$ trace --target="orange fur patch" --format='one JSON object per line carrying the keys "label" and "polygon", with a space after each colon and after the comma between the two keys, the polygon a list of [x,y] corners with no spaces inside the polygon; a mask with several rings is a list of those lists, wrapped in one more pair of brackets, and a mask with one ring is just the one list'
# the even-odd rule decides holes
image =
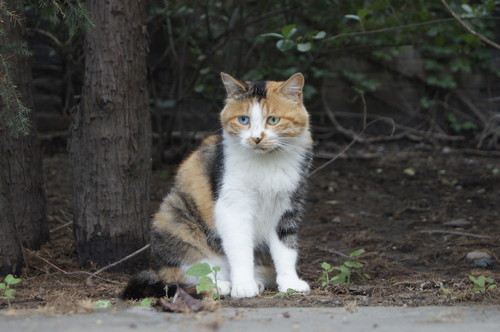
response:
{"label": "orange fur patch", "polygon": [[[186,160],[180,166],[176,185],[184,191],[190,194],[196,205],[202,219],[206,223],[209,228],[213,229],[215,228],[214,217],[214,208],[213,193],[209,179],[200,165],[203,163],[202,158],[199,151],[196,151]],[[209,141],[204,143],[210,143],[211,138]]]}
{"label": "orange fur patch", "polygon": [[180,268],[176,267],[165,267],[160,269],[158,273],[160,279],[167,281],[169,283],[178,283],[180,284],[185,282],[185,277],[183,272]]}

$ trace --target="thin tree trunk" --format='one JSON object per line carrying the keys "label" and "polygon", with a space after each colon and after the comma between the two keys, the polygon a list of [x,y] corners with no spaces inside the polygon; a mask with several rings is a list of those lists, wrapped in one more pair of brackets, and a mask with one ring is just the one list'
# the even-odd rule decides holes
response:
{"label": "thin tree trunk", "polygon": [[[4,266],[3,259],[8,256],[19,257],[19,254],[10,251],[16,251],[20,248],[12,242],[16,239],[21,240],[23,246],[33,249],[37,249],[50,238],[46,218],[46,200],[43,187],[43,181],[41,155],[40,149],[33,120],[34,114],[32,110],[29,115],[31,126],[28,135],[16,137],[12,136],[5,123],[0,123],[0,168],[1,202],[0,217],[2,225],[2,233],[6,232],[0,240],[2,266]],[[22,104],[28,108],[33,109],[31,66],[29,57],[12,53],[4,57],[8,62],[9,75],[17,88]],[[2,16],[0,27],[5,31],[0,36],[0,45],[19,44],[25,40],[25,28],[23,19]],[[15,10],[18,14],[22,13],[22,7],[18,7],[18,1],[10,0],[4,3],[11,10]],[[13,272],[19,269],[20,262],[16,259],[6,265],[5,269],[8,270],[7,266],[12,265]],[[6,107],[3,103],[1,107]]]}
{"label": "thin tree trunk", "polygon": [[[144,246],[148,241],[148,219],[149,186],[151,163],[151,127],[148,103],[147,74],[146,0],[127,1],[115,0],[88,0],[87,4],[91,19],[95,26],[87,31],[85,43],[85,76],[81,102],[73,114],[70,149],[73,177],[75,235],[80,263],[85,266],[93,263],[102,266],[119,259]],[[133,262],[120,267],[128,268]],[[144,261],[145,254],[140,259]]]}

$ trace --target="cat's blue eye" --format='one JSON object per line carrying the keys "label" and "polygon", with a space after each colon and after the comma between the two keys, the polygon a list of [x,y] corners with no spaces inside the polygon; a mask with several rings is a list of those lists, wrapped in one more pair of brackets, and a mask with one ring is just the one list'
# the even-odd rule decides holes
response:
{"label": "cat's blue eye", "polygon": [[240,124],[245,125],[249,124],[250,122],[250,118],[247,116],[241,116],[237,118],[239,119],[238,120]]}

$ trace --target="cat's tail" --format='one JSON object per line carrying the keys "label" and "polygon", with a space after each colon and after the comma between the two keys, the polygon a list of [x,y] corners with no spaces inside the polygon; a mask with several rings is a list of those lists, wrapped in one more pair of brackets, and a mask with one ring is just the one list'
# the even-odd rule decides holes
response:
{"label": "cat's tail", "polygon": [[176,294],[178,286],[195,298],[199,298],[206,294],[197,294],[195,285],[190,284],[183,282],[180,283],[176,282],[169,282],[162,279],[158,273],[152,270],[146,270],[134,275],[129,281],[127,285],[120,295],[123,300],[142,299],[148,297],[152,297],[159,298],[167,296],[168,297],[172,297]]}
{"label": "cat's tail", "polygon": [[147,271],[143,271],[133,276],[128,283],[121,295],[121,298],[125,300],[132,299],[140,299],[148,297],[154,297],[159,298],[167,296],[170,297],[174,296],[177,289],[177,284],[169,284],[160,278],[158,274],[155,271],[149,270]]}

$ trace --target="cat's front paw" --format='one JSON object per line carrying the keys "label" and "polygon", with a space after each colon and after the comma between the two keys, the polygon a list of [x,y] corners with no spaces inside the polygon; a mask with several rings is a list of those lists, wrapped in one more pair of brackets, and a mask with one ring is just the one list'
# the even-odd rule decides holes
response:
{"label": "cat's front paw", "polygon": [[278,281],[278,290],[281,292],[285,292],[289,289],[292,289],[297,292],[304,293],[309,293],[310,291],[310,287],[307,282],[298,278],[293,278],[295,279],[286,279]]}
{"label": "cat's front paw", "polygon": [[219,295],[224,296],[226,296],[230,294],[231,292],[231,282],[223,280],[219,280],[217,283],[218,291],[219,291]]}
{"label": "cat's front paw", "polygon": [[237,283],[233,283],[231,290],[231,297],[239,298],[252,297],[259,295],[260,291],[259,286],[255,281],[249,281],[247,282]]}

